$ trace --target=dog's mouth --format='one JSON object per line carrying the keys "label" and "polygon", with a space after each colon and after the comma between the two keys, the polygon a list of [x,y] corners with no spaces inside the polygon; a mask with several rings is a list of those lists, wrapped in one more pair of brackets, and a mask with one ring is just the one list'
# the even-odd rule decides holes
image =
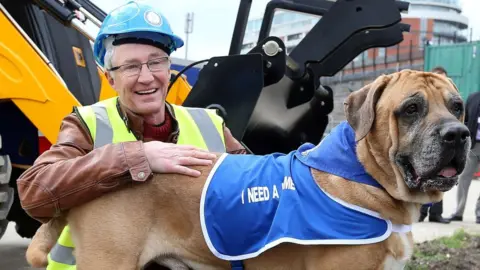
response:
{"label": "dog's mouth", "polygon": [[403,170],[405,177],[405,182],[410,189],[418,189],[423,192],[432,191],[436,190],[437,191],[445,192],[451,189],[457,184],[460,167],[457,161],[453,157],[446,165],[438,166],[438,167],[428,171],[427,173],[418,173],[410,161],[408,157],[401,157],[398,162],[400,166]]}

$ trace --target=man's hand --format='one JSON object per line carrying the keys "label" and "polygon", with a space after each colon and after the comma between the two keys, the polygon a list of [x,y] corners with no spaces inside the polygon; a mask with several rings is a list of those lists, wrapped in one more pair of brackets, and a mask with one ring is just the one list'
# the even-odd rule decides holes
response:
{"label": "man's hand", "polygon": [[224,126],[223,130],[224,132],[225,143],[226,149],[228,153],[239,153],[237,152],[245,153],[244,147],[243,146],[232,134],[228,127]]}
{"label": "man's hand", "polygon": [[153,173],[178,173],[196,177],[201,175],[200,171],[191,169],[185,166],[204,165],[211,165],[216,157],[216,155],[205,150],[192,146],[180,145],[169,143],[165,143],[157,141],[153,141],[144,143],[144,148],[147,159],[151,168]]}

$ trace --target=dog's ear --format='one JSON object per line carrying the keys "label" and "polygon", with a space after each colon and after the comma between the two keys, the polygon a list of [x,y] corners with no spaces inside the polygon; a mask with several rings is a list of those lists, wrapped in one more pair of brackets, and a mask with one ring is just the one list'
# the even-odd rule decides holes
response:
{"label": "dog's ear", "polygon": [[449,82],[454,88],[459,94],[460,92],[457,86],[453,80],[451,78],[447,77],[447,78]]}
{"label": "dog's ear", "polygon": [[373,82],[364,86],[364,87],[350,94],[346,99],[344,103],[344,111],[348,122],[355,132],[355,138],[357,142],[366,136],[370,130],[374,122],[376,105],[383,91],[389,82],[391,77],[383,75]]}

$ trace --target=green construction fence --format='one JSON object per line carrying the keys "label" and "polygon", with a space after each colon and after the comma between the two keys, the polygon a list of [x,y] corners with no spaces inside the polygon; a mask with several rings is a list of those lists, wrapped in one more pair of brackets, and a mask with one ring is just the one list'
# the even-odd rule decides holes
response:
{"label": "green construction fence", "polygon": [[464,100],[466,100],[469,95],[474,92],[480,91],[480,41],[475,42],[433,46],[425,46],[424,70],[429,71],[437,66],[441,66],[446,69],[448,75],[455,83],[459,89]]}

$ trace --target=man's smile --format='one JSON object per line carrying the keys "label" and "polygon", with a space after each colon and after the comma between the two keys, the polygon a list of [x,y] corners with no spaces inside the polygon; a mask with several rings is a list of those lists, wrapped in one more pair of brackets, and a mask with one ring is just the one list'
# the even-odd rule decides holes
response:
{"label": "man's smile", "polygon": [[158,90],[158,88],[152,88],[154,89],[149,89],[145,90],[135,91],[136,94],[141,95],[149,95],[157,92]]}

